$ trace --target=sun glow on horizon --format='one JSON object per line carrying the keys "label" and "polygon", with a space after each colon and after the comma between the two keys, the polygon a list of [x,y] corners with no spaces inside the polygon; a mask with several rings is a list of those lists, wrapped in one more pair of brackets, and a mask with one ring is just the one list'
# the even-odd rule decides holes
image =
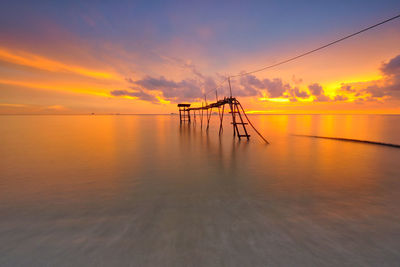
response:
{"label": "sun glow on horizon", "polygon": [[[309,56],[283,64],[276,63],[325,43],[321,32],[332,38],[359,26],[358,22],[374,25],[375,19],[370,16],[375,9],[360,11],[360,14],[340,9],[349,24],[338,24],[336,28],[320,18],[336,19],[337,3],[321,12],[306,8],[305,13],[315,15],[312,19],[319,22],[318,27],[311,27],[301,19],[290,17],[282,24],[276,25],[270,29],[270,36],[265,34],[265,24],[279,17],[279,13],[271,11],[275,8],[261,2],[256,5],[265,8],[270,15],[261,14],[256,18],[255,9],[247,10],[246,19],[239,23],[231,17],[213,17],[202,21],[190,20],[164,7],[151,5],[148,9],[139,11],[131,6],[122,4],[129,12],[125,13],[111,5],[106,9],[99,9],[95,4],[93,13],[70,2],[58,2],[51,6],[45,3],[26,4],[27,9],[21,10],[10,1],[0,12],[4,21],[0,26],[0,104],[0,115],[30,106],[44,106],[56,111],[64,111],[57,107],[66,106],[71,112],[136,113],[176,113],[176,103],[191,103],[195,108],[206,104],[202,97],[207,91],[208,104],[216,101],[214,88],[218,87],[217,95],[221,98],[229,96],[228,82],[220,84],[229,74],[247,74],[233,77],[231,81],[233,93],[250,113],[278,113],[359,111],[400,113],[400,73],[397,66],[400,56],[398,45],[400,39],[399,20],[391,22],[377,29]],[[169,32],[162,27],[165,16],[183,19],[185,25],[173,20]],[[43,13],[43,9],[66,9],[55,16]],[[227,31],[214,25],[225,25],[236,31]],[[157,16],[148,19],[156,8],[159,12]],[[191,16],[198,16],[198,11],[188,10]],[[216,7],[205,3],[200,3],[207,9]],[[258,68],[269,64],[275,64],[274,68]],[[248,6],[240,4],[240,11],[245,11]],[[292,25],[299,25],[294,35]],[[71,14],[79,14],[86,18],[82,19]],[[391,69],[384,71],[389,62]],[[243,30],[251,26],[254,31]]]}

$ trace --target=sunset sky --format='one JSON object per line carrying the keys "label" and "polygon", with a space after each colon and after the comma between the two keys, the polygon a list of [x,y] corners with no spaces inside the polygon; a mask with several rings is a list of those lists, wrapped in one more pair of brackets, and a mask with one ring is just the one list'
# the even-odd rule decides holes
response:
{"label": "sunset sky", "polygon": [[[197,103],[226,76],[257,69],[297,55],[374,24],[400,13],[400,0],[354,1],[217,1],[115,1],[31,1],[1,1],[0,6],[0,114],[72,114],[147,113],[168,114],[176,111],[176,104],[184,102]],[[373,113],[400,114],[400,18],[333,46],[282,66],[232,80],[233,93],[250,113]],[[217,92],[220,97],[228,94],[226,82]],[[207,96],[209,101],[215,100],[215,91]]]}

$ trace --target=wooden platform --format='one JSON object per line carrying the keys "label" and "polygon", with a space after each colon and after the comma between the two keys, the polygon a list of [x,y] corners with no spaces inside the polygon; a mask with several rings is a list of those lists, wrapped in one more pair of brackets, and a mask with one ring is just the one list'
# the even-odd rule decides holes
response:
{"label": "wooden platform", "polygon": [[250,135],[245,125],[250,125],[259,136],[268,144],[269,143],[255,128],[250,121],[245,112],[242,106],[238,100],[234,97],[224,97],[224,98],[215,102],[197,107],[191,107],[191,104],[187,103],[182,103],[178,104],[180,119],[180,123],[186,122],[191,123],[191,111],[193,114],[193,122],[196,123],[196,111],[200,117],[201,128],[203,128],[203,117],[206,112],[206,121],[207,125],[206,128],[208,131],[213,108],[218,109],[219,120],[220,120],[219,134],[221,134],[223,127],[223,120],[225,112],[225,105],[229,105],[230,110],[229,112],[232,118],[233,136],[239,138],[237,139],[245,138],[249,141]]}

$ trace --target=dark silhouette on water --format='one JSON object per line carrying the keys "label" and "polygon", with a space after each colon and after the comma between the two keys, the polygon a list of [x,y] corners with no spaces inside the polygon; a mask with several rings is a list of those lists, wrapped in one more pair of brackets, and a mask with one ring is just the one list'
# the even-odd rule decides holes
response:
{"label": "dark silhouette on water", "polygon": [[353,142],[362,143],[376,145],[387,146],[396,148],[400,148],[400,145],[398,144],[387,143],[374,141],[365,140],[353,139],[348,138],[332,137],[321,136],[311,135],[303,135],[293,134],[293,136],[306,137],[316,138],[323,139],[337,140],[338,141]]}
{"label": "dark silhouette on water", "polygon": [[[268,144],[269,143],[254,126],[250,121],[243,108],[240,102],[234,97],[230,96],[231,97],[225,97],[219,101],[217,97],[216,102],[204,105],[200,107],[191,107],[190,108],[191,104],[182,103],[177,105],[179,109],[180,121],[181,124],[186,121],[189,123],[191,122],[191,117],[190,113],[192,110],[193,114],[194,124],[196,121],[196,112],[197,110],[200,117],[201,127],[203,126],[203,118],[204,110],[206,113],[207,126],[206,128],[208,131],[213,108],[217,108],[220,121],[219,134],[221,134],[222,130],[223,120],[225,108],[225,105],[228,104],[230,109],[229,113],[231,113],[232,117],[233,135],[238,137],[239,140],[243,137],[247,138],[249,141],[250,135],[247,130],[246,125],[250,125],[257,134]],[[241,126],[241,130],[239,132],[239,126]]]}

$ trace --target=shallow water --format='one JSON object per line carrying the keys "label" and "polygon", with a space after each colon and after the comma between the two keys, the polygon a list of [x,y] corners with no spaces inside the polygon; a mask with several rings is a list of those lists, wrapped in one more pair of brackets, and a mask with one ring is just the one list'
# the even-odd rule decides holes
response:
{"label": "shallow water", "polygon": [[400,144],[400,116],[336,115],[280,115],[250,116],[251,120],[272,144],[266,145],[252,132],[251,142],[234,140],[228,119],[222,136],[218,136],[217,117],[213,117],[209,132],[200,129],[200,123],[180,126],[178,116],[160,115],[119,116],[0,116],[0,266],[103,266],[264,266],[268,265],[305,266],[397,266],[400,260],[400,149],[382,146],[294,136],[291,134],[305,134],[358,139]]}

